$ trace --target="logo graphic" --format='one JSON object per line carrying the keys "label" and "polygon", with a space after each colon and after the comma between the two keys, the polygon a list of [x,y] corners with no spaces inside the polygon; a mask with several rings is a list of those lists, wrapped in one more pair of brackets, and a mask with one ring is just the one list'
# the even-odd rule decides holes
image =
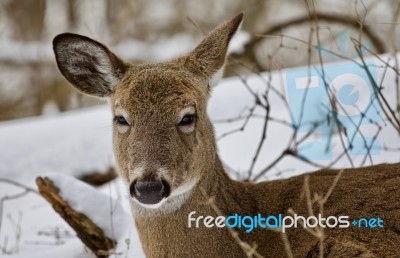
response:
{"label": "logo graphic", "polygon": [[[350,155],[363,155],[367,154],[376,155],[380,153],[380,145],[373,135],[366,135],[359,133],[361,128],[382,121],[381,110],[374,86],[371,80],[377,82],[377,71],[373,62],[366,62],[368,70],[362,67],[362,63],[349,62],[338,64],[320,66],[318,63],[313,67],[293,70],[286,73],[286,82],[290,107],[294,124],[298,130],[298,134],[306,134],[311,131],[315,132],[312,137],[308,137],[299,147],[299,155],[311,160],[333,160],[332,134],[340,129],[344,129],[347,138],[345,147]],[[347,37],[340,36],[341,46],[345,45]],[[323,54],[328,52],[319,46]]]}

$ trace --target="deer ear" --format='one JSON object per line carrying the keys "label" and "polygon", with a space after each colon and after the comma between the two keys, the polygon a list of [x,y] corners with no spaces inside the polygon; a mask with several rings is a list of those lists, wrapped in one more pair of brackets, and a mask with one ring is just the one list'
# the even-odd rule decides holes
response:
{"label": "deer ear", "polygon": [[58,67],[61,72],[68,81],[79,91],[86,94],[98,97],[107,97],[112,93],[122,78],[128,66],[106,47],[100,43],[84,36],[70,33],[64,33],[55,37],[53,41],[53,47]]}
{"label": "deer ear", "polygon": [[240,26],[242,22],[244,14],[241,13],[229,21],[228,21],[220,25],[210,32],[206,36],[200,44],[189,54],[189,58],[191,59],[194,66],[191,70],[197,72],[199,72],[207,78],[211,87],[216,85],[223,75],[223,71],[226,60],[229,45],[230,41]]}

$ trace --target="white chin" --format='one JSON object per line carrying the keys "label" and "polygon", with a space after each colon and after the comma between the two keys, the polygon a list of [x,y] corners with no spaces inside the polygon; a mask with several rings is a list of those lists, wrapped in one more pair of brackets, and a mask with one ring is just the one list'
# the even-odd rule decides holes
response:
{"label": "white chin", "polygon": [[167,201],[168,198],[164,198],[159,202],[155,204],[146,204],[139,202],[136,198],[132,198],[133,201],[139,205],[145,208],[150,209],[157,209],[161,207],[163,203]]}

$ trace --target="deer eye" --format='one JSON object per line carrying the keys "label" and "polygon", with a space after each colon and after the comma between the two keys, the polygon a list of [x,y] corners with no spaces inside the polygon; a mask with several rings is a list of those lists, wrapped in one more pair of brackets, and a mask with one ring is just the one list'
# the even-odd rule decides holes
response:
{"label": "deer eye", "polygon": [[122,116],[115,116],[113,120],[114,120],[114,122],[118,125],[127,126],[129,125],[125,118]]}
{"label": "deer eye", "polygon": [[179,123],[179,126],[186,126],[191,125],[195,122],[196,118],[196,115],[194,114],[188,114],[184,116]]}

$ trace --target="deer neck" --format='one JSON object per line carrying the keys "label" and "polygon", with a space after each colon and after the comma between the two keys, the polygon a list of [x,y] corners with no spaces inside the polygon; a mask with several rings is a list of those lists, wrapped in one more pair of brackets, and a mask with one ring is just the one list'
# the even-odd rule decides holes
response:
{"label": "deer neck", "polygon": [[[183,243],[187,243],[189,238],[191,242],[204,242],[206,237],[209,242],[215,244],[211,248],[212,252],[219,248],[225,249],[229,244],[233,250],[239,246],[234,243],[232,247],[232,240],[227,231],[220,228],[207,228],[203,225],[198,228],[188,227],[188,217],[191,212],[195,212],[194,217],[201,217],[212,216],[215,218],[221,215],[226,216],[236,214],[250,214],[256,211],[254,205],[253,198],[246,183],[234,181],[229,178],[224,169],[218,156],[215,152],[212,158],[201,167],[201,172],[203,176],[192,190],[189,196],[183,205],[177,210],[171,213],[163,214],[155,214],[151,216],[136,216],[135,220],[143,248],[147,256],[152,257],[158,257],[167,256],[176,257],[189,256],[195,246],[188,246],[189,253],[185,254],[181,247]],[[204,257],[211,256],[212,254],[206,254],[203,249]],[[240,254],[241,250],[239,249],[234,252]],[[223,253],[227,250],[221,250],[217,252]],[[166,254],[166,250],[170,250],[170,253]]]}
{"label": "deer neck", "polygon": [[[202,202],[208,202],[208,206],[217,206],[211,208],[218,208],[224,216],[233,213],[239,213],[243,210],[247,211],[252,209],[252,207],[247,207],[246,205],[252,197],[251,194],[246,186],[247,183],[232,180],[227,174],[218,155],[216,153],[214,157],[213,167],[204,172],[204,176],[192,193],[192,202],[194,207],[200,208],[200,205],[196,205],[199,201]],[[208,201],[214,201],[211,203]]]}
{"label": "deer neck", "polygon": [[[151,216],[135,217],[136,226],[140,237],[143,249],[148,257],[191,257],[193,251],[201,253],[203,257],[211,257],[217,253],[221,256],[222,254],[226,254],[226,248],[230,245],[230,251],[239,254],[242,252],[237,244],[231,238],[227,230],[215,227],[209,229],[203,225],[196,227],[195,221],[189,228],[189,214],[194,212],[193,217],[197,218],[211,216],[215,218],[221,215],[226,216],[237,214],[248,214],[253,213],[256,209],[251,205],[253,199],[249,193],[245,184],[231,180],[225,172],[217,154],[215,154],[214,161],[207,163],[211,166],[204,166],[204,176],[192,190],[191,194],[181,208],[169,214],[162,214]],[[195,246],[187,243],[206,242],[210,244],[208,250],[194,250]],[[185,248],[181,248],[183,243],[185,243]]]}

